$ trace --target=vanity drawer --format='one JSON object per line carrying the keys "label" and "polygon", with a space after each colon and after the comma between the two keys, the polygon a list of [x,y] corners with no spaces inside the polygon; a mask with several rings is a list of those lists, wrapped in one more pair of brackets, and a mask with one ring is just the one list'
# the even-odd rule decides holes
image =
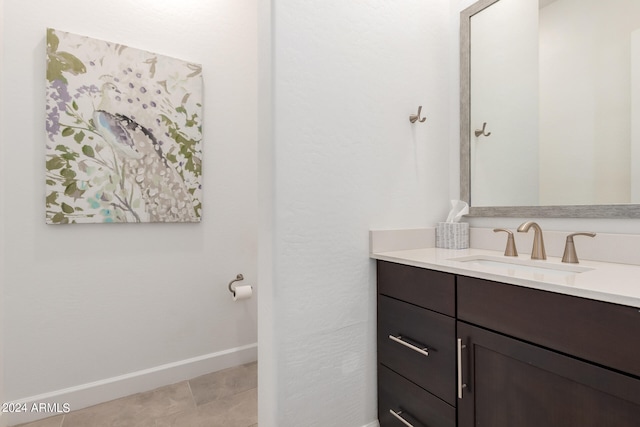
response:
{"label": "vanity drawer", "polygon": [[455,317],[455,276],[451,274],[410,266],[383,261],[377,261],[377,284],[379,293]]}
{"label": "vanity drawer", "polygon": [[455,408],[451,406],[379,363],[378,368],[378,418],[381,427],[401,427],[406,426],[389,411],[393,411],[414,426],[445,427],[454,427],[456,418]]}
{"label": "vanity drawer", "polygon": [[455,377],[456,373],[455,334],[455,320],[447,316],[387,297],[378,295],[378,361],[435,395],[455,406]]}
{"label": "vanity drawer", "polygon": [[628,373],[640,377],[640,310],[636,308],[506,284],[468,277],[458,276],[458,318],[462,320],[565,353]]}

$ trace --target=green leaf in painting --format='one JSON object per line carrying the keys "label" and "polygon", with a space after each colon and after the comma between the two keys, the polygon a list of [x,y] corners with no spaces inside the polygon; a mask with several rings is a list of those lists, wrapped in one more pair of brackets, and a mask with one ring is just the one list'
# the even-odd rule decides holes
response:
{"label": "green leaf in painting", "polygon": [[167,125],[167,126],[171,126],[173,125],[173,121],[170,118],[163,114],[160,115],[160,116],[163,123]]}
{"label": "green leaf in painting", "polygon": [[71,184],[67,185],[67,186],[65,189],[65,195],[72,196],[78,191],[77,184],[74,180]]}
{"label": "green leaf in painting", "polygon": [[63,76],[61,63],[55,55],[56,54],[48,54],[47,63],[46,76],[48,81],[53,82],[58,80],[65,84],[69,84],[68,83],[67,79]]}
{"label": "green leaf in painting", "polygon": [[192,119],[188,119],[185,124],[186,127],[194,127],[197,123],[196,119],[194,118],[198,117],[194,115]]}
{"label": "green leaf in painting", "polygon": [[59,46],[59,39],[55,34],[54,29],[47,29],[47,68],[46,72],[48,81],[52,82],[58,80],[67,85],[67,81],[62,72],[69,72],[75,75],[81,74],[86,72],[86,66],[77,57],[68,52],[63,51],[59,52],[57,50]]}
{"label": "green leaf in painting", "polygon": [[62,145],[57,145],[55,148],[56,151],[68,152],[68,148],[66,146]]}
{"label": "green leaf in painting", "polygon": [[86,68],[82,61],[75,56],[70,53],[66,52],[57,52],[57,56],[60,58],[63,65],[62,71],[68,71],[75,75],[82,74],[86,72]]}
{"label": "green leaf in painting", "polygon": [[76,200],[82,197],[86,190],[82,190],[78,189],[77,182],[78,181],[72,180],[65,188],[65,195],[69,196]]}
{"label": "green leaf in painting", "polygon": [[54,223],[64,223],[65,219],[68,223],[68,220],[62,212],[58,212],[53,216],[52,221]]}
{"label": "green leaf in painting", "polygon": [[47,170],[54,170],[59,169],[65,166],[66,163],[65,163],[63,159],[58,156],[54,156],[46,162],[46,166]]}
{"label": "green leaf in painting", "polygon": [[46,198],[46,206],[49,207],[52,205],[59,205],[57,202],[57,198],[58,194],[56,191],[52,191]]}
{"label": "green leaf in painting", "polygon": [[60,157],[66,160],[70,161],[74,161],[79,155],[78,153],[65,153],[60,156]]}
{"label": "green leaf in painting", "polygon": [[188,159],[184,167],[185,169],[193,172],[195,168],[195,165],[191,158],[188,158]]}
{"label": "green leaf in painting", "polygon": [[60,170],[60,175],[68,179],[71,179],[76,177],[76,172],[71,169],[67,168]]}
{"label": "green leaf in painting", "polygon": [[47,178],[46,183],[47,185],[52,186],[56,184],[54,180],[48,179]]}
{"label": "green leaf in painting", "polygon": [[55,52],[57,49],[59,44],[59,40],[54,31],[56,31],[55,30],[51,28],[47,28],[47,51],[50,52]]}
{"label": "green leaf in painting", "polygon": [[64,137],[72,135],[74,132],[73,128],[67,127],[62,131],[61,135]]}
{"label": "green leaf in painting", "polygon": [[87,156],[93,158],[95,157],[95,153],[93,147],[92,147],[88,145],[84,145],[82,148],[82,152]]}
{"label": "green leaf in painting", "polygon": [[61,206],[63,212],[69,214],[74,212],[74,208],[63,202]]}
{"label": "green leaf in painting", "polygon": [[78,132],[74,135],[74,139],[77,143],[81,143],[83,140],[85,136],[85,134],[83,131],[79,131],[81,132]]}

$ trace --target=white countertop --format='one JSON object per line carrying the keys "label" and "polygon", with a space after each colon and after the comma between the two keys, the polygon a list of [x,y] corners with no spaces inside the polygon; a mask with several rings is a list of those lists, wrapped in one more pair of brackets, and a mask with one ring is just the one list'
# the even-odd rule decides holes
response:
{"label": "white countertop", "polygon": [[[569,295],[625,305],[640,308],[640,266],[583,260],[577,265],[594,269],[589,271],[561,276],[549,273],[522,271],[505,267],[471,265],[460,261],[452,261],[451,258],[479,255],[486,255],[503,257],[503,252],[479,249],[456,250],[433,248],[402,250],[369,254],[371,258],[472,277],[490,280]],[[562,267],[568,265],[562,263],[560,258],[550,257],[544,261],[534,261],[534,263],[556,264]],[[529,260],[529,254],[517,257],[523,260]]]}

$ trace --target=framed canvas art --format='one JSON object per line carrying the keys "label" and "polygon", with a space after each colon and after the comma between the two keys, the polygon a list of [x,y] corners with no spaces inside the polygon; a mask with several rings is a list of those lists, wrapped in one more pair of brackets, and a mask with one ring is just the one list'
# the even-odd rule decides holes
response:
{"label": "framed canvas art", "polygon": [[46,223],[53,224],[88,223],[199,222],[202,214],[202,69],[201,65],[146,51],[53,29],[47,29],[46,106]]}

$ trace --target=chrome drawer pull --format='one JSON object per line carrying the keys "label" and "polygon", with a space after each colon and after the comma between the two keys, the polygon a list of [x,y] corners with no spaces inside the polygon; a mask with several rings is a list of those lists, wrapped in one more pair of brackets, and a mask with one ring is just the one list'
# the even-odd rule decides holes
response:
{"label": "chrome drawer pull", "polygon": [[462,350],[467,346],[462,344],[462,339],[458,338],[457,341],[457,361],[458,393],[458,398],[461,399],[463,398],[463,390],[467,385],[463,383],[462,376]]}
{"label": "chrome drawer pull", "polygon": [[400,416],[402,413],[402,411],[396,412],[391,409],[389,410],[392,415],[404,424],[409,427],[414,427],[413,425]]}
{"label": "chrome drawer pull", "polygon": [[428,349],[427,347],[422,347],[422,348],[412,344],[402,339],[402,336],[397,336],[389,335],[389,339],[390,339],[415,351],[425,356],[429,356]]}

